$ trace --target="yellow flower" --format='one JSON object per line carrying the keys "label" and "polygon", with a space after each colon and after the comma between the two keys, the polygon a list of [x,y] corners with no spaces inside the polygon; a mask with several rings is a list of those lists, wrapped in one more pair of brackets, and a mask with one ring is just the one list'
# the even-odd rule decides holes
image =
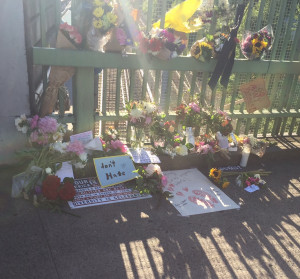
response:
{"label": "yellow flower", "polygon": [[94,6],[102,6],[104,3],[100,0],[94,0],[93,3]]}
{"label": "yellow flower", "polygon": [[102,20],[94,20],[93,22],[93,26],[98,29],[100,29],[103,25]]}
{"label": "yellow flower", "polygon": [[224,183],[223,181],[222,188],[224,189],[228,187],[230,183],[229,181],[225,181]]}
{"label": "yellow flower", "polygon": [[104,14],[104,10],[100,7],[98,7],[94,9],[93,14],[95,17],[99,18]]}
{"label": "yellow flower", "polygon": [[107,16],[106,14],[108,22],[113,23],[111,24],[115,24],[117,21],[117,16],[113,13],[109,12],[108,14],[107,12]]}
{"label": "yellow flower", "polygon": [[217,169],[218,168],[213,168],[210,170],[209,177],[211,177],[215,182],[219,182],[219,181],[221,177],[222,171]]}
{"label": "yellow flower", "polygon": [[260,54],[261,52],[267,48],[268,44],[269,43],[265,41],[261,41],[257,38],[256,38],[252,40],[252,46],[253,44],[252,50],[252,54]]}

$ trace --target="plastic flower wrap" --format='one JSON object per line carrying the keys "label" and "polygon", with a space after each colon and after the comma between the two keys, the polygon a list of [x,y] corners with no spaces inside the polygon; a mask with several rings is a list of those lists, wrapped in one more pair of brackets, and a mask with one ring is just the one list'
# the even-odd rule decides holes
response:
{"label": "plastic flower wrap", "polygon": [[165,60],[176,57],[182,53],[186,46],[187,42],[186,36],[182,33],[176,31],[172,29],[160,29],[156,28],[152,29],[148,37],[141,34],[139,41],[139,48],[142,53],[146,54],[150,54],[160,59]]}
{"label": "plastic flower wrap", "polygon": [[192,56],[196,59],[203,62],[209,62],[213,54],[213,48],[208,42],[206,38],[203,38],[203,39],[196,41],[192,46],[190,51],[191,55]]}
{"label": "plastic flower wrap", "polygon": [[92,8],[92,20],[91,25],[87,33],[87,43],[88,47],[92,50],[99,51],[103,51],[103,46],[108,42],[109,38],[109,34],[107,34],[110,29],[116,26],[118,18],[114,11],[112,3],[108,1],[94,0]]}
{"label": "plastic flower wrap", "polygon": [[266,53],[268,51],[271,49],[273,40],[273,33],[271,25],[268,25],[263,28],[257,32],[254,32],[246,31],[243,37],[241,45],[241,49],[243,54],[247,59],[252,60],[257,60],[262,58]]}

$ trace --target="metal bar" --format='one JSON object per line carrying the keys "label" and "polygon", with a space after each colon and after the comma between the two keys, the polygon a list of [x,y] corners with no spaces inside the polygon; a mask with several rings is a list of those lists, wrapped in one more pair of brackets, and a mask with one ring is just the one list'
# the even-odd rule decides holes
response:
{"label": "metal bar", "polygon": [[250,0],[248,6],[248,10],[246,19],[245,24],[245,30],[250,30],[250,24],[252,13],[253,6],[254,2],[253,0]]}
{"label": "metal bar", "polygon": [[213,108],[215,106],[215,102],[216,96],[217,87],[216,86],[212,92],[210,104]]}
{"label": "metal bar", "polygon": [[180,72],[180,77],[179,84],[178,93],[177,106],[178,106],[182,103],[183,89],[183,84],[185,72],[183,71]]}
{"label": "metal bar", "polygon": [[130,78],[129,93],[129,99],[131,102],[134,98],[134,96],[135,82],[136,70],[132,69],[130,71]]}
{"label": "metal bar", "polygon": [[285,131],[286,126],[288,118],[283,118],[283,120],[280,131],[280,135],[283,136]]}
{"label": "metal bar", "polygon": [[278,19],[276,31],[275,36],[272,47],[271,56],[271,60],[274,60],[276,56],[276,53],[279,41],[280,35],[283,27],[283,21],[285,14],[285,10],[287,6],[285,2],[286,1],[280,1],[280,10],[279,19]]}
{"label": "metal bar", "polygon": [[155,74],[155,80],[154,95],[154,102],[157,103],[158,103],[159,99],[159,89],[160,81],[161,71],[159,70],[157,70]]}
{"label": "metal bar", "polygon": [[259,30],[261,28],[261,24],[263,16],[263,13],[265,5],[266,0],[261,0],[260,5],[259,12],[256,25],[256,30]]}
{"label": "metal bar", "polygon": [[76,121],[74,127],[75,132],[78,133],[94,129],[94,120],[95,122],[94,115],[94,68],[79,68],[76,73],[75,78],[76,93],[73,97],[75,100],[74,109],[74,113]]}
{"label": "metal bar", "polygon": [[238,94],[238,92],[237,85],[239,84],[241,76],[242,75],[238,73],[238,74],[235,75],[235,79],[233,88],[231,101],[230,106],[230,112],[233,112],[235,105],[235,101]]}
{"label": "metal bar", "polygon": [[256,136],[257,138],[259,128],[261,124],[262,120],[262,118],[258,118],[257,120],[256,118],[256,122],[253,134],[255,138]]}
{"label": "metal bar", "polygon": [[164,29],[165,21],[165,17],[167,6],[167,0],[163,0],[161,1],[162,5],[161,13],[160,28],[163,29]]}
{"label": "metal bar", "polygon": [[147,89],[148,79],[149,74],[149,70],[145,70],[144,72],[143,70],[143,77],[142,92],[142,100],[145,100],[146,93]]}
{"label": "metal bar", "polygon": [[226,98],[227,93],[227,89],[224,87],[222,90],[222,96],[220,104],[220,110],[223,110],[224,108],[224,106]]}
{"label": "metal bar", "polygon": [[298,45],[297,42],[299,42],[300,36],[300,18],[298,15],[298,23],[295,35],[292,46],[290,58],[290,61],[294,60],[292,59],[298,60],[297,58],[296,56],[295,58]]}
{"label": "metal bar", "polygon": [[[33,63],[37,65],[49,65],[62,66],[85,67],[103,68],[137,69],[162,70],[171,71],[175,69],[179,71],[213,72],[216,63],[216,59],[211,59],[211,61],[207,63],[198,63],[195,58],[182,56],[166,61],[162,61],[158,59],[153,59],[149,62],[144,56],[140,56],[135,54],[128,54],[127,56],[123,56],[120,54],[104,53],[92,51],[84,51],[61,49],[47,48],[33,47]],[[263,74],[267,73],[270,74],[282,73],[291,74],[300,74],[299,61],[268,61],[264,60],[256,61],[250,61],[243,59],[236,59],[233,68],[232,72]]]}
{"label": "metal bar", "polygon": [[[295,96],[295,92],[298,81],[298,77],[299,76],[295,75],[292,84],[289,96],[287,102],[286,109],[289,111],[291,108],[294,96]],[[298,109],[298,107],[295,108]]]}
{"label": "metal bar", "polygon": [[246,123],[245,130],[245,131],[246,136],[249,132],[251,123],[251,118],[248,118]]}
{"label": "metal bar", "polygon": [[56,0],[55,4],[55,8],[56,20],[55,22],[56,26],[57,31],[59,28],[59,26],[61,22],[61,0]]}
{"label": "metal bar", "polygon": [[116,115],[119,115],[120,101],[120,97],[121,85],[120,87],[121,81],[121,70],[119,69],[117,69],[116,86],[116,94],[115,105],[115,109]]}
{"label": "metal bar", "polygon": [[282,48],[281,50],[281,54],[279,59],[281,60],[285,59],[287,47],[290,40],[291,34],[292,25],[294,20],[294,16],[296,11],[297,3],[297,1],[293,0],[295,1],[292,1],[290,12],[288,16],[289,16],[288,20],[288,24],[285,31],[285,36],[283,42]]}
{"label": "metal bar", "polygon": [[300,134],[300,121],[298,127],[297,132],[298,137]]}
{"label": "metal bar", "polygon": [[168,72],[168,81],[166,94],[165,105],[164,111],[167,116],[169,114],[170,98],[171,94],[171,90],[172,80],[173,72],[169,71],[171,72]]}
{"label": "metal bar", "polygon": [[[102,100],[102,106],[101,111],[103,115],[106,115],[107,112],[106,111],[107,105],[106,107],[107,103],[107,77],[108,79],[107,74],[107,69],[104,69],[103,72],[103,81],[102,85],[103,83]],[[103,125],[104,127],[104,124]]]}
{"label": "metal bar", "polygon": [[271,104],[270,109],[274,108],[274,104],[275,96],[277,92],[279,80],[280,79],[280,75],[278,73],[275,77],[273,84],[273,85],[270,96],[269,97]]}
{"label": "metal bar", "polygon": [[152,26],[152,22],[153,8],[153,2],[152,0],[148,0],[148,4],[147,17],[147,27],[146,31],[149,32],[151,30]]}
{"label": "metal bar", "polygon": [[296,123],[296,118],[294,118],[296,117],[292,118],[291,124],[289,130],[288,134],[289,134],[290,137],[293,133],[294,128]]}
{"label": "metal bar", "polygon": [[268,24],[272,24],[273,22],[274,17],[276,8],[276,4],[278,1],[279,0],[274,0],[269,2],[271,2],[270,10],[269,11]]}
{"label": "metal bar", "polygon": [[206,72],[204,73],[203,74],[203,78],[201,86],[200,104],[203,106],[207,105],[205,103],[206,92],[207,82],[209,75],[210,74]]}
{"label": "metal bar", "polygon": [[193,99],[195,91],[195,86],[197,75],[198,72],[194,71],[192,77],[190,91],[190,98]]}

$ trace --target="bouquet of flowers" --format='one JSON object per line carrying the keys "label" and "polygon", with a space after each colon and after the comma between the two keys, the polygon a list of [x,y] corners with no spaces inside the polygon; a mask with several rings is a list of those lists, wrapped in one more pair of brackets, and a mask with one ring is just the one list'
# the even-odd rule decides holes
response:
{"label": "bouquet of flowers", "polygon": [[192,46],[190,51],[191,55],[192,56],[196,59],[203,62],[209,62],[211,58],[213,55],[213,49],[212,45],[209,44],[206,38],[205,38],[195,42]]}
{"label": "bouquet of flowers", "polygon": [[[75,73],[75,68],[71,67],[52,66],[49,77],[49,83],[47,88],[42,97],[39,114],[42,117],[52,113],[55,107],[57,101],[58,93],[59,88],[72,77]],[[82,36],[74,26],[71,26],[66,23],[60,25],[57,37],[56,48],[77,49],[81,44],[82,40]]]}
{"label": "bouquet of flowers", "polygon": [[110,30],[117,25],[118,18],[113,9],[113,5],[110,1],[94,0],[92,8],[92,23],[87,33],[87,43],[88,47],[92,50],[99,51],[103,51],[103,47],[109,41],[109,36],[105,36],[108,32]]}
{"label": "bouquet of flowers", "polygon": [[263,139],[258,139],[256,138],[252,135],[244,136],[242,135],[238,137],[238,141],[243,145],[249,145],[251,149],[251,153],[256,155],[260,157],[260,158],[263,157],[264,154],[269,144],[268,141],[267,141]]}
{"label": "bouquet of flowers", "polygon": [[271,174],[271,172],[260,170],[259,171],[245,172],[242,173],[237,176],[235,181],[237,186],[245,188],[252,185],[255,185],[261,188],[261,187],[266,186],[266,181],[262,179],[261,180],[261,176],[266,176],[270,174]]}
{"label": "bouquet of flowers", "polygon": [[159,194],[166,198],[170,197],[170,193],[166,191],[163,191],[163,187],[167,185],[167,180],[166,176],[164,176],[159,165],[157,164],[150,164],[146,166],[138,166],[136,170],[136,172],[140,175],[138,176],[137,176],[135,181],[136,183],[132,188],[142,194],[151,194],[155,195]]}
{"label": "bouquet of flowers", "polygon": [[183,34],[172,29],[160,29],[156,28],[151,30],[149,37],[142,35],[139,40],[139,48],[142,53],[147,54],[147,53],[157,57],[158,58],[163,60],[167,60],[171,58],[176,57],[182,53],[185,48],[187,43],[187,39]]}
{"label": "bouquet of flowers", "polygon": [[178,123],[184,126],[185,127],[193,127],[200,126],[202,123],[202,110],[199,105],[195,102],[192,102],[188,104],[189,105],[183,103],[179,105],[180,106],[176,108],[176,112]]}
{"label": "bouquet of flowers", "polygon": [[18,197],[23,191],[24,197],[32,196],[35,192],[36,186],[41,186],[43,182],[48,175],[53,175],[61,166],[63,162],[69,162],[73,164],[75,168],[83,168],[87,161],[87,156],[82,143],[78,141],[70,142],[62,142],[66,129],[64,125],[57,123],[56,119],[49,117],[40,118],[40,117],[36,115],[32,118],[28,118],[24,115],[22,115],[18,118],[16,118],[15,123],[17,130],[20,131],[28,136],[30,147],[18,152],[17,154],[28,161],[28,166],[25,172],[18,175],[13,178],[12,197]]}
{"label": "bouquet of flowers", "polygon": [[220,132],[223,136],[227,136],[232,132],[233,128],[231,124],[231,120],[226,113],[220,110],[216,111],[212,108],[203,108],[203,114],[202,112],[203,118],[203,122],[207,125],[208,131],[214,134],[218,132]]}
{"label": "bouquet of flowers", "polygon": [[273,33],[271,25],[268,25],[263,28],[257,32],[252,33],[254,32],[246,31],[246,32],[243,36],[241,47],[242,52],[245,57],[250,60],[258,60],[262,58],[265,53],[271,49],[273,38]]}

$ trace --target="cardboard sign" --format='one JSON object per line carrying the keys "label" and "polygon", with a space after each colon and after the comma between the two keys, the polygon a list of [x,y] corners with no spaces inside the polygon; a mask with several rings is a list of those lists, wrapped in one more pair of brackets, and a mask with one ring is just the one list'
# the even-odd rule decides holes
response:
{"label": "cardboard sign", "polygon": [[112,156],[108,157],[94,158],[94,165],[96,170],[97,176],[102,187],[106,187],[114,185],[134,179],[139,174],[132,172],[136,170],[131,159],[129,155],[123,155],[119,156]]}
{"label": "cardboard sign", "polygon": [[269,107],[271,103],[270,102],[266,88],[265,81],[263,78],[258,78],[240,86],[240,91],[242,92],[248,113],[253,113],[254,111]]}
{"label": "cardboard sign", "polygon": [[76,192],[76,194],[73,201],[67,201],[71,209],[101,205],[129,201],[144,199],[153,197],[151,195],[141,194],[138,192],[126,187],[122,183],[111,187],[105,188],[101,188],[95,176],[90,178],[83,178],[74,180],[74,185]]}
{"label": "cardboard sign", "polygon": [[168,183],[164,187],[164,191],[169,191],[174,196],[168,199],[171,203],[179,212],[183,216],[207,213],[232,209],[239,209],[240,207],[206,177],[198,169],[184,169],[186,170],[164,171],[164,174],[167,178]]}

